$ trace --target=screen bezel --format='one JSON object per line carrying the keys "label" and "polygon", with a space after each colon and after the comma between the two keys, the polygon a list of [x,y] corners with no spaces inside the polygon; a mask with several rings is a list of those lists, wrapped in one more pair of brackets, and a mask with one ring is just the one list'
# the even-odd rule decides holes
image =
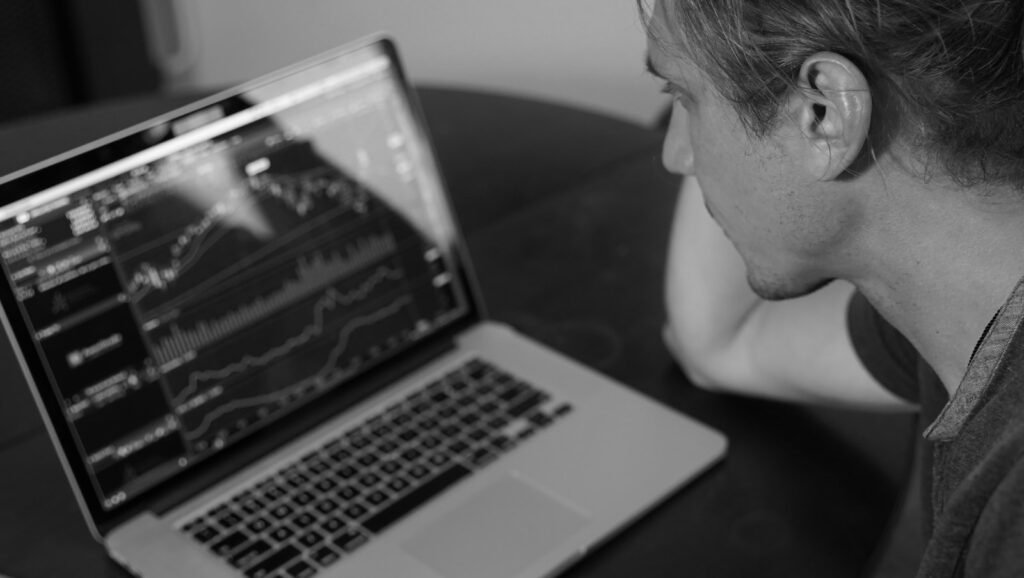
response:
{"label": "screen bezel", "polygon": [[[233,113],[253,106],[239,97],[245,92],[274,83],[326,62],[365,51],[377,52],[387,57],[388,69],[405,100],[412,118],[423,140],[423,160],[434,168],[439,180],[439,191],[454,228],[451,255],[454,272],[461,282],[466,299],[466,312],[446,326],[345,386],[334,390],[273,422],[275,431],[312,428],[335,413],[377,391],[398,373],[410,371],[427,352],[450,343],[456,334],[480,320],[484,314],[478,290],[440,166],[434,153],[427,124],[418,100],[407,79],[394,42],[386,35],[378,35],[336,49],[190,104],[0,179],[0,199],[13,203],[95,169],[145,150],[155,144],[146,138],[147,131],[159,125],[175,123],[207,108],[220,107]],[[77,452],[74,435],[63,415],[63,403],[54,392],[28,326],[20,315],[8,316],[7,312],[20,311],[10,283],[0,283],[3,324],[65,468],[91,529],[101,537],[125,521],[156,504],[174,503],[182,487],[195,488],[215,483],[222,470],[237,471],[237,465],[219,469],[216,464],[200,464],[173,477],[113,509],[105,509],[92,488],[90,474]],[[261,431],[222,451],[212,462],[245,461],[255,446],[265,447],[278,441],[263,427]]]}

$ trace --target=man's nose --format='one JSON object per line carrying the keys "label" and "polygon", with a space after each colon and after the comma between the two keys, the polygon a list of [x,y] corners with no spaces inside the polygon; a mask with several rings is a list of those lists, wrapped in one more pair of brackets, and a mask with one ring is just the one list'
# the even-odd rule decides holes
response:
{"label": "man's nose", "polygon": [[674,104],[668,129],[663,143],[662,154],[662,163],[668,171],[676,174],[685,175],[692,175],[694,162],[693,155],[693,150],[690,142],[686,114],[678,110],[679,104]]}

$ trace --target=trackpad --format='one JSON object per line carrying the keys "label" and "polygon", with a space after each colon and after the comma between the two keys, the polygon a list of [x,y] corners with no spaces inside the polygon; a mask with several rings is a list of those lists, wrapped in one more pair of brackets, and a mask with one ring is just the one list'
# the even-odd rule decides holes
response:
{"label": "trackpad", "polygon": [[405,551],[445,578],[509,578],[515,576],[540,558],[550,553],[586,524],[587,517],[548,496],[525,481],[510,476],[506,476],[484,488],[403,544]]}

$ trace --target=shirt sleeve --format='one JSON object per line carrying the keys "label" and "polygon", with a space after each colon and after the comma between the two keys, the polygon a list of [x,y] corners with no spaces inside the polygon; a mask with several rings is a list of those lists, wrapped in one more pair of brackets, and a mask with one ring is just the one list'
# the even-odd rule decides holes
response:
{"label": "shirt sleeve", "polygon": [[847,306],[847,322],[849,334],[855,350],[862,363],[872,376],[884,387],[897,396],[914,403],[920,403],[920,389],[917,377],[917,368],[920,361],[920,357],[913,345],[897,330],[884,319],[863,295],[856,291]]}

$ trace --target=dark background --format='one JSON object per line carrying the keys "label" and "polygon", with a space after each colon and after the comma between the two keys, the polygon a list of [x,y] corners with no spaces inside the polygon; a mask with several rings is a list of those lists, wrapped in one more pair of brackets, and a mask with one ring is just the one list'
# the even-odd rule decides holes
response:
{"label": "dark background", "polygon": [[149,59],[144,30],[138,5],[132,0],[3,0],[0,4],[0,123],[32,116],[62,108],[82,105],[101,100],[123,98],[159,90],[162,76]]}

